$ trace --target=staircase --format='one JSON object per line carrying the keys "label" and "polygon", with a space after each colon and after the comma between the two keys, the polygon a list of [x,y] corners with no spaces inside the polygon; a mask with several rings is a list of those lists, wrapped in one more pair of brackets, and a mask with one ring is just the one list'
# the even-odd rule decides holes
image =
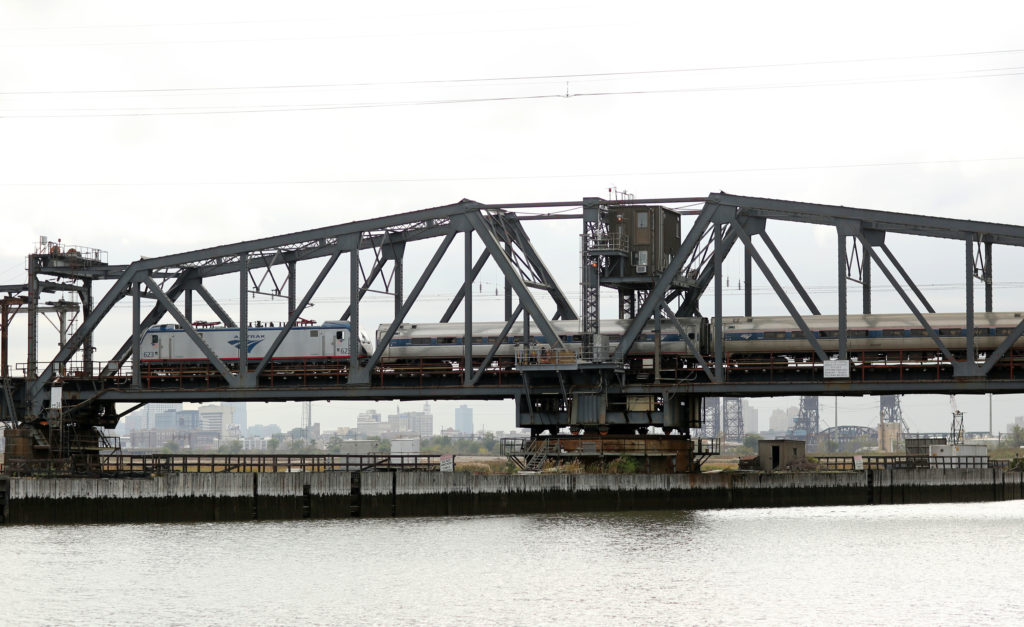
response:
{"label": "staircase", "polygon": [[548,456],[548,442],[544,440],[532,440],[522,451],[524,458],[523,470],[530,472],[539,472],[542,468]]}

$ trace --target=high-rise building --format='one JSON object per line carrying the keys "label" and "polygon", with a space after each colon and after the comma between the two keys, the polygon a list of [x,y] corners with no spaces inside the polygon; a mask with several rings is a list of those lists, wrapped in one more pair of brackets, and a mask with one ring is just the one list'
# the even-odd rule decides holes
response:
{"label": "high-rise building", "polygon": [[759,431],[759,410],[749,404],[748,400],[744,399],[742,402],[742,410],[744,430],[745,434],[757,434]]}
{"label": "high-rise building", "polygon": [[462,405],[455,409],[455,430],[461,433],[471,435],[474,433],[473,422],[473,409],[465,405]]}
{"label": "high-rise building", "polygon": [[244,437],[247,432],[247,403],[243,402],[229,402],[221,404],[232,408],[232,417],[233,423],[239,427],[240,431]]}
{"label": "high-rise building", "polygon": [[231,407],[224,405],[204,405],[199,408],[199,414],[201,429],[208,432],[217,432],[223,436],[227,434],[230,426],[233,424]]}

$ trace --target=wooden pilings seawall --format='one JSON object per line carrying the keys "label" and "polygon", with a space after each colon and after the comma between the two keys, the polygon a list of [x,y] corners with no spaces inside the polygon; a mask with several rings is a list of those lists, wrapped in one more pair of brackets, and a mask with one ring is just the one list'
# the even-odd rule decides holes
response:
{"label": "wooden pilings seawall", "polygon": [[530,475],[476,475],[468,473],[407,472],[374,472],[170,474],[148,478],[118,479],[58,478],[0,478],[0,521],[17,524],[203,521],[230,520],[460,515],[550,512],[884,504],[1013,500],[1024,498],[1024,474],[993,469],[922,469],[827,473],[745,473],[637,475],[544,474]]}

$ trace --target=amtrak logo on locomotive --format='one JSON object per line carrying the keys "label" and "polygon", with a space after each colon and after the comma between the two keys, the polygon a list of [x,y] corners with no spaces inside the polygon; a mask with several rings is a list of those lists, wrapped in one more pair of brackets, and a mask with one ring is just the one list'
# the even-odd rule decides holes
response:
{"label": "amtrak logo on locomotive", "polygon": [[[253,336],[248,336],[247,349],[247,353],[251,353],[254,347],[265,339],[265,335],[256,336],[255,340]],[[227,341],[230,345],[237,348],[240,342],[238,338]]]}

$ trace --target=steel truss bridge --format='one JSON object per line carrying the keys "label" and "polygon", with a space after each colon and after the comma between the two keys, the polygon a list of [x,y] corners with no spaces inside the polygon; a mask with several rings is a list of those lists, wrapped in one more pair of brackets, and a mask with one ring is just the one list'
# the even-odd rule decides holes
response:
{"label": "steel truss bridge", "polygon": [[[13,426],[37,424],[52,413],[51,388],[63,388],[62,420],[80,430],[117,424],[119,403],[234,401],[440,399],[516,399],[517,423],[538,433],[558,428],[645,433],[650,426],[687,434],[701,425],[701,399],[706,397],[1022,392],[1024,355],[1012,348],[1024,331],[1024,319],[993,350],[979,351],[975,345],[975,281],[984,283],[984,311],[993,311],[993,246],[1024,246],[1024,227],[715,193],[706,197],[494,204],[465,200],[451,205],[135,261],[125,265],[108,264],[99,252],[46,245],[29,255],[27,282],[0,288],[3,297],[4,367],[0,398],[0,418]],[[287,330],[296,327],[330,274],[346,274],[348,281],[347,307],[341,317],[352,324],[347,363],[336,365],[274,362],[283,331],[261,359],[250,358],[244,347],[253,328],[248,305],[252,293],[280,296]],[[700,210],[678,211],[689,223],[660,270],[646,282],[608,283],[609,249],[601,245],[608,212],[621,208],[667,208],[684,203],[704,203]],[[459,359],[389,363],[382,354],[448,253],[461,257],[461,287],[453,292],[441,321],[463,314],[463,351]],[[937,240],[960,241],[963,253],[965,348],[952,349],[925,317],[935,310],[886,242],[889,235],[914,236],[921,251]],[[849,283],[860,285],[862,313],[870,313],[874,273],[879,272],[927,333],[935,357],[899,353],[871,354],[848,350]],[[826,350],[807,320],[823,310],[800,281],[798,269],[768,233],[778,222],[822,225],[835,230],[835,277],[838,350]],[[807,338],[809,358],[798,360],[774,353],[753,359],[725,352],[722,321],[729,315],[753,316],[754,266]],[[539,216],[521,210],[572,210],[557,217],[581,220],[583,287],[579,313],[559,286],[523,226]],[[504,328],[485,356],[473,355],[474,280],[488,264],[496,266],[504,281]],[[209,363],[156,371],[140,361],[145,329],[162,321],[176,323],[203,352]],[[360,302],[368,292],[387,294],[393,301],[393,319],[371,355],[359,357]],[[204,328],[193,317],[193,302],[198,296],[226,327],[239,327],[238,359],[223,360],[199,337]],[[59,350],[49,358],[40,355],[39,318],[56,296],[77,315],[77,329],[62,335]],[[627,325],[614,349],[596,350],[593,332],[600,317],[600,288],[618,290]],[[641,360],[629,352],[650,321],[659,339],[662,327],[677,328],[691,355],[656,353]],[[121,302],[131,303],[131,324],[122,331],[123,342],[108,358],[96,359],[93,335]],[[738,246],[743,257],[743,312],[726,312],[723,306],[723,261]],[[15,312],[27,313],[27,362],[22,376],[14,376],[6,363],[8,325]],[[515,360],[497,355],[517,322],[543,336],[544,352],[525,346]],[[707,317],[714,341],[704,351],[688,338],[678,319]],[[580,319],[583,351],[567,346],[554,327],[555,321]],[[414,242],[433,242],[433,253],[422,269],[404,265],[406,245]],[[849,377],[825,379],[823,364],[834,358],[850,361]],[[235,277],[237,288],[218,298],[206,286],[214,277]],[[308,288],[299,289],[299,270],[314,278]],[[714,308],[701,312],[698,306],[706,293]]]}

